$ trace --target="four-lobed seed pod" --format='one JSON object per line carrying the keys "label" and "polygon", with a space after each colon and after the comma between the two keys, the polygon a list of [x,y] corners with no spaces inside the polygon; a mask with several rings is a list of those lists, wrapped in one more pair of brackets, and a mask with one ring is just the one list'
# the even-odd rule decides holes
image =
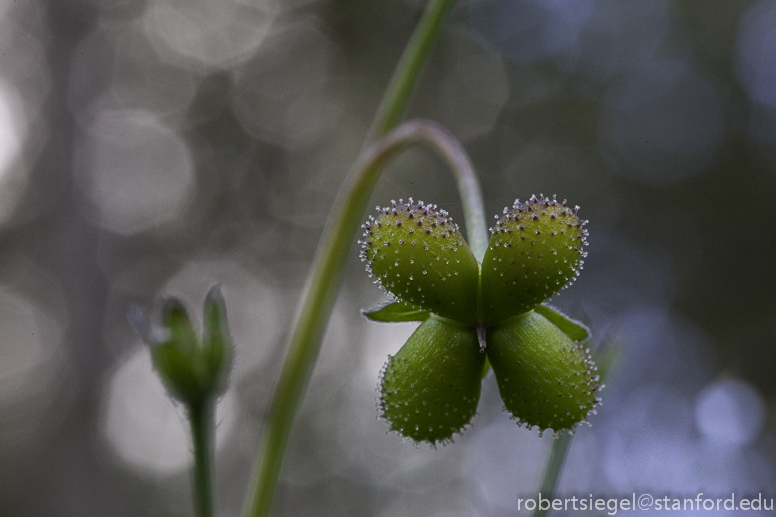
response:
{"label": "four-lobed seed pod", "polygon": [[470,328],[432,317],[424,321],[395,356],[389,358],[382,375],[380,405],[383,415],[390,423],[391,429],[418,442],[448,443],[455,433],[461,432],[475,414],[480,395],[481,377],[486,354],[480,353],[476,332]]}
{"label": "four-lobed seed pod", "polygon": [[380,408],[394,431],[419,442],[446,443],[470,421],[476,411],[486,354],[493,368],[505,407],[520,424],[557,431],[571,429],[584,420],[600,401],[595,394],[600,388],[592,361],[577,342],[588,338],[587,328],[541,303],[576,277],[585,254],[587,231],[577,215],[578,207],[570,208],[554,199],[532,196],[525,204],[516,201],[512,209],[506,209],[494,228],[481,268],[446,212],[419,202],[394,202],[365,224],[361,256],[382,287],[398,298],[397,302],[362,314],[376,321],[423,321],[398,354],[388,360],[381,381]]}
{"label": "four-lobed seed pod", "polygon": [[361,258],[367,263],[367,270],[378,278],[381,285],[396,297],[440,316],[467,323],[475,322],[479,269],[477,261],[466,244],[458,228],[444,210],[440,210],[434,205],[426,205],[422,202],[414,203],[411,197],[408,203],[392,202],[392,207],[378,208],[378,215],[364,224]]}
{"label": "four-lobed seed pod", "polygon": [[495,328],[487,335],[487,355],[494,372],[504,405],[517,421],[530,427],[536,426],[542,431],[546,429],[557,431],[571,428],[585,419],[599,401],[595,396],[600,387],[594,365],[587,352],[543,316],[532,311],[512,318]]}
{"label": "four-lobed seed pod", "polygon": [[582,250],[586,243],[587,231],[583,226],[587,223],[577,217],[578,207],[571,208],[553,198],[532,196],[526,203],[515,202],[511,210],[506,209],[492,229],[492,236],[482,264],[482,293],[483,311],[488,323],[496,323],[507,318],[527,312],[568,284],[578,274],[586,253]]}

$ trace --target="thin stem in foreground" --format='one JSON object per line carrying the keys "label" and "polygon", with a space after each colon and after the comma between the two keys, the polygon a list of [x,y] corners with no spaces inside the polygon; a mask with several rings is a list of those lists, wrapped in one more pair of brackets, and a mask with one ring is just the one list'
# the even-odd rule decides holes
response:
{"label": "thin stem in foreground", "polygon": [[378,108],[367,138],[367,144],[387,134],[398,124],[408,103],[422,69],[438,36],[447,15],[455,3],[455,0],[432,0],[426,10],[404,51]]}
{"label": "thin stem in foreground", "polygon": [[[568,433],[564,433],[554,440],[551,448],[550,455],[547,461],[540,490],[541,498],[552,500],[558,483],[573,436]],[[542,508],[541,505],[537,505],[533,513],[533,517],[545,517],[548,512],[549,508]]]}
{"label": "thin stem in foreground", "polygon": [[487,234],[480,186],[470,163],[460,145],[440,125],[426,121],[410,121],[402,125],[385,138],[377,141],[366,149],[352,169],[335,204],[335,210],[328,224],[316,255],[289,346],[288,354],[279,378],[269,416],[263,447],[263,461],[256,466],[254,499],[247,515],[251,517],[268,516],[294,417],[320,350],[320,343],[336,297],[343,270],[365,214],[370,197],[382,169],[389,159],[401,149],[416,143],[426,143],[442,155],[454,171],[461,194],[471,240],[486,242]]}
{"label": "thin stem in foreground", "polygon": [[200,403],[191,405],[189,409],[189,414],[193,443],[194,460],[193,477],[193,483],[196,517],[212,517],[214,513],[213,494],[213,477],[212,473],[214,452],[214,434],[215,429],[214,414],[214,403],[209,399]]}
{"label": "thin stem in foreground", "polygon": [[[264,517],[269,515],[278,478],[294,418],[318,355],[321,341],[332,310],[346,261],[377,178],[377,172],[388,157],[384,156],[367,162],[367,167],[362,159],[352,170],[335,205],[335,210],[328,222],[314,260],[303,298],[294,325],[285,362],[277,384],[262,445],[254,476],[253,488],[247,500],[246,515],[252,517]],[[416,29],[394,73],[374,120],[367,139],[367,144],[387,134],[399,121],[434,42],[437,38],[446,16],[456,0],[432,0]]]}

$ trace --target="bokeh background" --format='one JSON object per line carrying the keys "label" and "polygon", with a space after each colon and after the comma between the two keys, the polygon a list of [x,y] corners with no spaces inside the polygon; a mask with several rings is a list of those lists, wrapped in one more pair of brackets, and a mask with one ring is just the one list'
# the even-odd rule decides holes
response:
{"label": "bokeh background", "polygon": [[[423,7],[424,1],[292,0],[0,0],[0,514],[11,516],[191,516],[186,424],[152,373],[148,354],[126,321],[130,303],[150,306],[164,294],[183,295],[198,312],[207,289],[217,281],[224,285],[237,351],[232,387],[219,406],[217,489],[219,516],[238,515],[293,315],[322,227],[346,172],[357,155],[386,82]],[[650,491],[655,495],[776,496],[776,300],[776,1],[462,0],[451,15],[407,113],[443,123],[463,142],[481,176],[488,213],[539,192],[580,204],[590,232],[589,255],[580,279],[552,302],[593,327],[595,341],[619,349],[598,414],[577,433],[560,486],[561,495],[608,496]],[[354,242],[351,263],[292,439],[276,505],[276,516],[513,516],[518,497],[535,497],[550,438],[518,427],[503,413],[493,377],[486,378],[478,415],[457,443],[435,450],[404,443],[376,418],[375,393],[380,368],[414,329],[412,324],[380,325],[363,321],[358,309],[384,300],[359,263]],[[408,196],[437,204],[462,221],[460,198],[439,159],[426,150],[412,149],[394,161],[378,185],[373,205]]]}

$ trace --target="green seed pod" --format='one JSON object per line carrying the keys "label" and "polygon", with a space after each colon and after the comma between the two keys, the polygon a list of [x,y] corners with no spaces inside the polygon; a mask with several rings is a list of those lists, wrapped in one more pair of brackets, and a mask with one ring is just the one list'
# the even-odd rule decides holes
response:
{"label": "green seed pod", "polygon": [[167,298],[161,308],[160,325],[155,325],[142,309],[135,306],[130,309],[129,318],[131,323],[150,348],[153,365],[172,397],[190,406],[197,405],[208,399],[219,396],[226,390],[228,378],[232,365],[232,345],[228,327],[225,302],[219,286],[214,286],[207,295],[204,306],[204,330],[202,339],[198,336],[187,310],[181,301],[173,297]]}
{"label": "green seed pod", "polygon": [[476,331],[432,316],[422,323],[396,355],[390,358],[383,371],[380,389],[381,394],[379,402],[383,417],[390,422],[391,429],[418,442],[425,441],[435,444],[449,442],[455,433],[460,433],[475,414],[480,394],[482,372],[486,355],[480,351]]}
{"label": "green seed pod", "polygon": [[504,209],[504,213],[491,230],[492,234],[482,265],[482,282],[483,312],[487,318],[487,323],[493,324],[510,317],[527,312],[559,290],[568,285],[578,274],[586,253],[582,249],[586,244],[587,230],[583,228],[587,221],[581,221],[577,216],[578,207],[568,209],[566,202],[558,203],[555,198],[533,197],[524,204],[516,201],[511,210]]}
{"label": "green seed pod", "polygon": [[584,420],[600,401],[595,394],[603,387],[598,384],[595,366],[588,354],[560,330],[543,316],[532,311],[526,314],[515,317],[488,331],[487,338],[487,355],[493,369],[504,405],[518,422],[528,427],[537,426],[541,431],[550,428],[556,431],[571,429]]}
{"label": "green seed pod", "polygon": [[447,213],[434,205],[414,204],[411,198],[407,204],[393,202],[391,207],[380,209],[377,218],[372,218],[363,225],[365,232],[363,239],[361,257],[367,264],[367,270],[375,275],[384,288],[401,300],[419,308],[464,323],[474,323],[476,316],[478,277],[479,273],[478,263],[465,242],[456,224],[452,222]]}

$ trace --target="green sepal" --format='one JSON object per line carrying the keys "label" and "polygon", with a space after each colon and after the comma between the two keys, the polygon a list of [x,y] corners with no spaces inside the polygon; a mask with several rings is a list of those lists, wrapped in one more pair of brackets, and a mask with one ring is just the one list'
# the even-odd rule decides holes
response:
{"label": "green sepal", "polygon": [[485,357],[479,346],[474,328],[462,326],[432,316],[421,324],[395,356],[390,357],[382,374],[380,390],[381,394],[379,402],[383,417],[389,422],[392,430],[417,442],[426,441],[432,444],[449,442],[455,433],[461,433],[476,412],[480,394],[481,380]]}
{"label": "green sepal", "polygon": [[201,382],[201,375],[194,354],[184,350],[173,340],[151,347],[152,364],[172,397],[187,404],[194,404],[203,400],[208,395]]}
{"label": "green sepal", "polygon": [[580,322],[569,317],[557,310],[557,309],[546,304],[541,304],[532,309],[546,318],[568,336],[572,341],[579,342],[587,340],[591,334],[589,328]]}
{"label": "green sepal", "polygon": [[487,338],[487,353],[496,378],[502,400],[506,408],[519,423],[531,427],[536,426],[542,431],[546,429],[557,431],[571,429],[584,420],[599,402],[596,396],[597,391],[601,389],[595,367],[589,355],[557,327],[541,314],[532,311],[508,320],[488,331]]}
{"label": "green sepal", "polygon": [[202,347],[200,352],[202,364],[206,371],[205,378],[213,392],[220,395],[226,390],[227,382],[232,366],[232,345],[227,318],[226,305],[220,286],[216,285],[211,288],[207,295],[204,303],[203,318],[203,332]]}
{"label": "green sepal", "polygon": [[175,342],[182,350],[192,351],[196,349],[198,342],[198,338],[193,328],[191,320],[185,307],[181,301],[173,297],[169,297],[163,301],[161,309],[161,326],[167,331],[170,341]]}
{"label": "green sepal", "polygon": [[387,323],[408,322],[424,321],[430,316],[427,311],[416,308],[410,304],[402,301],[392,301],[380,307],[369,309],[362,309],[361,314],[372,321]]}

